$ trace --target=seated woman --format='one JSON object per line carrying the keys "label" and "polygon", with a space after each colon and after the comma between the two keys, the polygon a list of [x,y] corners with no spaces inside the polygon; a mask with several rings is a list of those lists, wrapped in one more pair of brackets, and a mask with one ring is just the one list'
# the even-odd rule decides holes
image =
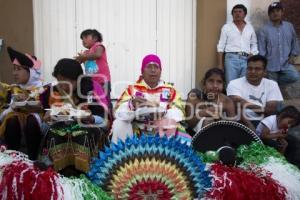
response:
{"label": "seated woman", "polygon": [[[7,50],[13,65],[13,76],[15,80],[15,84],[13,85],[1,84],[1,112],[0,119],[1,123],[0,130],[0,139],[2,139],[9,149],[23,151],[28,153],[29,159],[33,160],[37,158],[40,143],[42,136],[40,127],[41,121],[40,114],[34,113],[41,109],[39,102],[39,93],[43,90],[40,78],[40,71],[41,63],[33,56],[16,51],[8,46]],[[36,108],[37,109],[32,109],[32,107],[27,105],[29,102],[34,103]]]}
{"label": "seated woman", "polygon": [[78,62],[72,59],[60,59],[54,69],[53,76],[57,79],[58,84],[47,90],[42,96],[42,100],[44,108],[51,108],[45,113],[44,121],[50,123],[50,128],[47,133],[46,138],[46,142],[44,152],[48,154],[54,165],[54,169],[61,170],[73,164],[77,170],[84,172],[88,171],[90,159],[98,150],[98,142],[101,134],[106,131],[109,124],[108,119],[108,113],[106,97],[100,85],[94,81],[89,77],[79,77],[84,74],[81,66]]}
{"label": "seated woman", "polygon": [[183,103],[179,94],[173,86],[164,82],[165,81],[160,80],[161,74],[161,62],[158,56],[154,55],[146,55],[142,62],[141,72],[142,74],[136,83],[128,86],[121,96],[116,105],[115,112],[115,119],[112,128],[112,142],[116,143],[120,139],[124,141],[127,137],[131,137],[135,134],[139,135],[143,132],[152,134],[158,132],[162,134],[167,133],[167,135],[176,134],[188,143],[190,142],[190,136],[186,134],[183,128],[179,124],[184,118],[184,108]]}
{"label": "seated woman", "polygon": [[212,68],[206,72],[203,81],[203,92],[198,89],[193,89],[189,92],[187,101],[185,109],[186,113],[186,121],[188,125],[188,132],[193,135],[199,131],[202,127],[214,121],[221,120],[236,120],[235,107],[233,101],[228,97],[224,94],[225,88],[225,78],[224,74],[222,70],[217,68]]}

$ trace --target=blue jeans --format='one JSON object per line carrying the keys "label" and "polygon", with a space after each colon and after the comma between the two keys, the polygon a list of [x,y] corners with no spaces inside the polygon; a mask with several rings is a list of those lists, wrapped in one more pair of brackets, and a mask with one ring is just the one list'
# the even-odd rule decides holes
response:
{"label": "blue jeans", "polygon": [[276,72],[272,72],[268,71],[267,76],[268,74],[268,78],[277,82],[278,82],[279,85],[283,85],[295,82],[299,80],[300,76],[299,77],[299,72],[296,70],[294,66],[290,64],[286,69]]}
{"label": "blue jeans", "polygon": [[225,77],[227,85],[231,80],[233,80],[242,77],[246,75],[247,63],[247,57],[231,53],[226,53],[225,56]]}

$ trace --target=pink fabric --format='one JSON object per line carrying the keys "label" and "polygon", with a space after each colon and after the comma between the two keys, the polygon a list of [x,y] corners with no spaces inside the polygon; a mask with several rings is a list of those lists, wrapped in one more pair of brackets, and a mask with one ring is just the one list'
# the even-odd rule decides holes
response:
{"label": "pink fabric", "polygon": [[85,53],[95,53],[98,47],[102,46],[103,47],[103,51],[101,57],[95,61],[98,66],[98,71],[96,74],[102,75],[99,77],[93,77],[93,79],[102,85],[107,82],[110,82],[111,79],[110,72],[107,60],[106,51],[105,47],[100,42],[96,42],[90,49],[85,51]]}
{"label": "pink fabric", "polygon": [[100,86],[98,82],[94,81],[93,82],[93,87],[94,95],[96,96],[98,103],[104,107],[106,111],[107,109],[108,111],[108,104],[107,97],[104,91],[101,86]]}
{"label": "pink fabric", "polygon": [[[32,61],[33,65],[32,67],[37,70],[39,70],[41,67],[41,61],[39,60],[34,59],[30,54],[25,53],[26,56]],[[15,65],[21,66],[21,65],[17,59],[18,58],[15,58],[12,63]],[[26,66],[29,68],[30,68],[30,66]]]}
{"label": "pink fabric", "polygon": [[141,73],[143,73],[144,70],[148,64],[153,63],[157,64],[161,71],[161,63],[160,59],[157,55],[151,54],[148,55],[143,58],[141,69]]}
{"label": "pink fabric", "polygon": [[177,124],[175,120],[173,119],[161,119],[163,120],[159,120],[154,123],[155,127],[156,125],[160,136],[163,137],[165,134],[168,138],[170,136],[174,136],[176,132],[177,126]]}
{"label": "pink fabric", "polygon": [[25,53],[25,54],[33,63],[33,68],[39,70],[41,67],[41,61],[39,60],[34,59],[30,54]]}

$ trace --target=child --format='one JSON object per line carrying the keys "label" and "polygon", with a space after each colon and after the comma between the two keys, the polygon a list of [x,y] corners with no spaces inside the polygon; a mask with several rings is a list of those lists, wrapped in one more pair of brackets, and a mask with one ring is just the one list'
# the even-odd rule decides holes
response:
{"label": "child", "polygon": [[186,112],[187,122],[189,128],[189,132],[193,135],[199,131],[202,127],[207,125],[213,122],[221,119],[226,120],[235,120],[235,110],[233,101],[228,97],[224,94],[225,80],[224,72],[217,68],[212,68],[206,72],[203,80],[202,87],[202,92],[198,89],[193,89],[189,92],[187,102],[185,109]]}
{"label": "child", "polygon": [[257,127],[256,131],[257,133],[261,138],[265,144],[273,147],[277,149],[280,153],[284,154],[288,144],[287,140],[284,138],[286,138],[288,134],[288,128],[296,126],[300,123],[300,114],[298,110],[293,106],[288,106],[283,109],[276,115],[272,115],[265,118],[261,121]]}
{"label": "child", "polygon": [[[0,139],[4,140],[5,143],[9,149],[18,150],[24,150],[28,153],[29,159],[34,160],[37,158],[41,139],[42,139],[41,126],[41,119],[39,114],[25,106],[26,102],[39,102],[39,93],[43,92],[43,89],[41,79],[41,63],[34,56],[16,51],[9,46],[7,50],[13,66],[13,76],[15,80],[15,84],[9,86],[5,84],[1,93],[4,94],[3,98],[5,102],[12,102],[6,106],[7,108],[2,111],[0,117],[1,124],[0,129]],[[35,105],[38,107],[39,103]],[[19,104],[25,104],[22,106]]]}
{"label": "child", "polygon": [[58,80],[58,84],[49,89],[43,93],[43,104],[44,108],[61,108],[60,114],[65,115],[69,115],[71,109],[66,105],[70,105],[74,109],[82,109],[87,110],[88,115],[81,117],[77,120],[70,120],[66,122],[50,116],[51,111],[47,112],[44,117],[44,122],[48,122],[53,121],[47,133],[46,142],[46,148],[44,152],[48,153],[53,162],[54,169],[59,170],[63,169],[70,165],[75,165],[76,170],[87,172],[90,160],[99,142],[107,128],[109,122],[107,118],[107,104],[104,92],[97,82],[93,80],[89,77],[85,77],[79,81],[79,78],[83,73],[81,66],[78,62],[72,59],[60,59],[54,68],[53,76]]}
{"label": "child", "polygon": [[101,32],[100,34],[96,29],[87,29],[82,32],[80,36],[82,40],[83,46],[88,49],[82,53],[78,53],[78,56],[75,57],[76,60],[81,63],[84,63],[85,68],[85,72],[88,74],[92,74],[97,75],[92,78],[96,81],[102,86],[106,93],[108,100],[109,103],[110,101],[110,92],[111,88],[110,83],[111,80],[109,67],[107,61],[106,50],[102,42],[103,41]]}

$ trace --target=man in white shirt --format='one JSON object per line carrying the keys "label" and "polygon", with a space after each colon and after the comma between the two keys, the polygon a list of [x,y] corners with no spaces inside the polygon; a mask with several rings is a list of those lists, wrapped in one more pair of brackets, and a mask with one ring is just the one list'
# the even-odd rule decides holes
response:
{"label": "man in white shirt", "polygon": [[[228,23],[223,26],[221,32],[220,38],[217,46],[218,58],[218,67],[224,70],[224,64],[225,66],[225,72],[226,82],[228,83],[232,80],[242,77],[246,74],[247,63],[247,59],[249,56],[258,54],[257,39],[255,32],[251,24],[245,21],[245,19],[247,12],[247,8],[241,4],[236,4],[232,10],[233,22]],[[225,53],[225,58],[223,57]]]}
{"label": "man in white shirt", "polygon": [[[264,78],[266,73],[267,59],[260,55],[256,55],[249,58],[247,62],[247,71],[245,77],[239,78],[230,82],[227,88],[227,95],[232,98],[238,107],[238,109],[242,109],[244,114],[243,116],[247,119],[253,121],[260,120],[266,116],[263,115],[270,115],[274,114],[277,110],[280,101],[284,101],[278,85],[275,81]],[[253,125],[257,125],[256,123]]]}

